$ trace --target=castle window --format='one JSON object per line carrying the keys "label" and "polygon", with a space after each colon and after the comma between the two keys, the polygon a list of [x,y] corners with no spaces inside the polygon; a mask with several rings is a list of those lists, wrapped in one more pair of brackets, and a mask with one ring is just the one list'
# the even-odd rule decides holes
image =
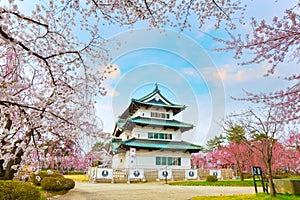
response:
{"label": "castle window", "polygon": [[170,114],[157,112],[151,112],[150,115],[152,118],[156,118],[169,119],[170,118]]}
{"label": "castle window", "polygon": [[156,165],[161,165],[161,157],[156,157]]}
{"label": "castle window", "polygon": [[181,166],[181,157],[156,157],[156,165],[161,165],[176,166]]}
{"label": "castle window", "polygon": [[148,138],[150,139],[154,138],[154,133],[150,132],[148,134]]}
{"label": "castle window", "polygon": [[161,133],[159,133],[159,139],[165,139],[165,134]]}
{"label": "castle window", "polygon": [[163,165],[166,165],[166,162],[167,158],[165,157],[161,157],[161,162],[162,160],[161,164]]}
{"label": "castle window", "polygon": [[172,134],[166,133],[162,133],[148,132],[148,137],[149,139],[153,139],[168,140],[172,140]]}

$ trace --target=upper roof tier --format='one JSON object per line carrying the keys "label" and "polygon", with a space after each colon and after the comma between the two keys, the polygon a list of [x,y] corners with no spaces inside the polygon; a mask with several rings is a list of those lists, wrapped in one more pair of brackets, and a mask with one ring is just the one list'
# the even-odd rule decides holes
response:
{"label": "upper roof tier", "polygon": [[137,99],[133,98],[128,108],[124,111],[120,117],[120,118],[125,119],[132,115],[135,112],[142,106],[145,106],[146,108],[151,107],[159,107],[163,108],[167,110],[171,110],[173,111],[173,115],[175,115],[179,113],[187,107],[184,105],[175,104],[171,102],[166,98],[162,95],[158,87],[158,84],[156,84],[155,89],[150,93],[143,97],[139,99]]}

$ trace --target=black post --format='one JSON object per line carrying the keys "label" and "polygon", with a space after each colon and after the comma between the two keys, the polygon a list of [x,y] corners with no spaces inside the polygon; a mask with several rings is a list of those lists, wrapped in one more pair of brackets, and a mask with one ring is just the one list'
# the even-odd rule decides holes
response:
{"label": "black post", "polygon": [[255,191],[255,193],[258,193],[257,188],[256,180],[255,179],[255,175],[253,175],[253,179]]}
{"label": "black post", "polygon": [[168,171],[167,173],[167,165],[166,167],[166,171],[165,175],[166,173],[165,180],[165,184],[169,184],[167,182]]}

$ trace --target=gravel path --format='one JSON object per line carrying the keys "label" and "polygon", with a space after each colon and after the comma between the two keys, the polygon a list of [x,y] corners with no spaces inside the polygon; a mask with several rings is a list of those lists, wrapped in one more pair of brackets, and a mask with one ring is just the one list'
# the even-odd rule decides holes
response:
{"label": "gravel path", "polygon": [[186,200],[190,199],[195,196],[216,196],[238,194],[254,194],[254,187],[228,187],[206,186],[172,186],[161,183],[130,184],[114,184],[98,183],[98,184],[83,182],[76,182],[75,188],[70,191],[65,195],[61,196],[57,196],[51,199],[60,200],[126,200],[151,200],[155,199],[168,200]]}

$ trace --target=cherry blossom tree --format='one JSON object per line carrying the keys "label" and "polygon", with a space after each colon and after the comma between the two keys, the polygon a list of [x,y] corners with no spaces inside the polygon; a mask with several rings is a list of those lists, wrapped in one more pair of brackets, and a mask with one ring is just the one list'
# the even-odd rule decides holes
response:
{"label": "cherry blossom tree", "polygon": [[208,168],[207,166],[207,162],[206,157],[202,152],[197,152],[199,153],[195,153],[191,154],[191,167],[194,168],[199,168],[201,169]]}
{"label": "cherry blossom tree", "polygon": [[266,171],[269,181],[270,192],[271,196],[275,196],[275,191],[273,182],[273,178],[274,172],[272,171],[274,163],[274,152],[278,145],[278,139],[284,138],[284,128],[283,123],[279,123],[275,120],[278,113],[278,107],[264,107],[257,111],[256,112],[251,109],[248,111],[239,115],[234,115],[234,121],[231,119],[225,120],[224,126],[224,130],[231,130],[237,126],[241,127],[245,130],[245,134],[246,140],[241,140],[244,144],[248,146],[249,150],[253,150],[253,155],[260,159],[262,165]]}
{"label": "cherry blossom tree", "polygon": [[[200,153],[192,155],[192,163],[199,167],[211,169],[212,168],[226,168],[230,167],[237,170],[237,173],[243,181],[245,171],[251,172],[251,166],[261,166],[266,175],[270,178],[270,171],[269,166],[271,169],[271,176],[275,175],[275,173],[284,173],[297,172],[299,161],[299,153],[297,149],[297,137],[292,136],[287,140],[280,139],[282,135],[280,132],[280,125],[274,125],[279,129],[276,130],[271,123],[263,121],[263,118],[252,111],[239,115],[239,121],[229,120],[225,122],[224,130],[225,134],[220,137],[216,137],[211,141],[217,141],[216,138],[226,138],[226,140],[222,139],[222,143],[218,140],[216,147],[208,151],[206,154]],[[248,117],[250,115],[255,115],[255,116]],[[246,120],[252,120],[249,122]]]}
{"label": "cherry blossom tree", "polygon": [[[287,8],[282,18],[274,15],[272,23],[267,23],[265,19],[259,20],[252,18],[251,24],[253,32],[250,34],[235,34],[228,32],[230,36],[230,40],[216,39],[216,40],[225,44],[225,47],[217,49],[218,50],[234,51],[236,59],[246,59],[239,64],[244,65],[258,64],[264,62],[270,63],[272,66],[266,75],[270,75],[274,73],[276,68],[283,62],[294,61],[298,65],[300,61],[300,47],[299,43],[300,39],[300,14],[299,16],[300,3],[299,2],[291,8]],[[291,86],[285,89],[284,89],[270,93],[254,93],[246,92],[248,97],[244,98],[234,98],[236,99],[250,101],[256,103],[264,103],[270,106],[276,106],[280,111],[280,115],[277,116],[277,121],[296,124],[299,123],[300,116],[299,112],[300,92],[300,76],[299,71],[289,76],[283,78],[291,82]]]}
{"label": "cherry blossom tree", "polygon": [[300,135],[298,131],[298,129],[293,129],[290,134],[290,135],[284,142],[284,144],[288,151],[287,157],[291,157],[291,158],[288,164],[289,170],[295,173],[300,174]]}
{"label": "cherry blossom tree", "polygon": [[[36,5],[31,14],[26,14],[19,12],[18,7],[12,0],[5,6],[1,6],[0,15],[0,47],[0,69],[1,73],[0,80],[0,110],[1,114],[0,123],[1,130],[0,139],[1,143],[0,160],[0,179],[12,179],[14,174],[20,166],[30,162],[32,166],[39,167],[42,160],[41,154],[47,149],[49,144],[56,148],[62,150],[60,145],[52,145],[64,141],[71,141],[75,144],[84,137],[91,136],[97,136],[101,129],[99,122],[96,118],[93,103],[92,95],[104,95],[105,91],[102,85],[105,75],[114,70],[109,66],[102,70],[99,65],[95,70],[88,63],[94,61],[102,62],[104,53],[100,48],[101,43],[97,36],[87,24],[82,23],[82,27],[90,34],[87,41],[80,41],[71,30],[75,20],[68,14],[74,8],[68,8],[69,4],[65,9],[55,7],[51,0],[48,5]],[[37,155],[36,160],[32,154]]]}
{"label": "cherry blossom tree", "polygon": [[[273,64],[266,75],[274,74],[275,70],[281,63],[292,59],[297,64],[299,64],[299,51],[300,53],[299,41],[300,31],[299,33],[300,17],[299,12],[300,4],[298,1],[295,6],[286,10],[282,18],[274,16],[272,23],[268,24],[264,19],[259,21],[253,17],[252,22],[253,34],[240,35],[229,33],[231,40],[227,40],[217,39],[226,45],[225,50],[231,50],[235,51],[235,58],[242,59],[243,55],[247,55],[248,61],[243,61],[239,64],[248,65],[266,62]],[[300,88],[299,82],[300,78],[299,74],[296,72],[285,79],[291,82],[291,86],[285,89],[279,91],[275,91],[271,93],[254,93],[246,92],[247,98],[236,98],[234,99],[250,101],[256,103],[262,103],[269,107],[273,107],[276,113],[268,112],[263,118],[252,111],[250,113],[251,118],[256,121],[256,125],[250,125],[255,133],[251,135],[256,137],[255,140],[258,144],[256,149],[262,160],[269,176],[270,183],[271,196],[276,195],[272,183],[272,171],[275,167],[273,161],[275,149],[279,151],[283,149],[277,144],[277,139],[286,139],[287,135],[281,132],[283,129],[283,124],[299,124]],[[284,137],[279,138],[280,131]]]}
{"label": "cherry blossom tree", "polygon": [[[243,182],[244,178],[244,171],[251,171],[251,166],[253,166],[253,158],[252,149],[247,146],[243,141],[246,140],[245,133],[243,127],[239,126],[230,126],[229,129],[225,128],[225,135],[221,134],[220,136],[216,136],[211,140],[208,141],[206,146],[208,147],[208,153],[207,157],[210,159],[210,163],[213,163],[213,166],[222,167],[230,167],[236,169],[237,173],[240,177]],[[211,146],[215,146],[215,148],[211,150]]]}
{"label": "cherry blossom tree", "polygon": [[111,167],[112,161],[112,157],[109,153],[105,147],[105,143],[98,142],[96,143],[95,143],[91,151],[84,157],[86,157],[85,159],[89,160],[91,166],[107,167]]}

